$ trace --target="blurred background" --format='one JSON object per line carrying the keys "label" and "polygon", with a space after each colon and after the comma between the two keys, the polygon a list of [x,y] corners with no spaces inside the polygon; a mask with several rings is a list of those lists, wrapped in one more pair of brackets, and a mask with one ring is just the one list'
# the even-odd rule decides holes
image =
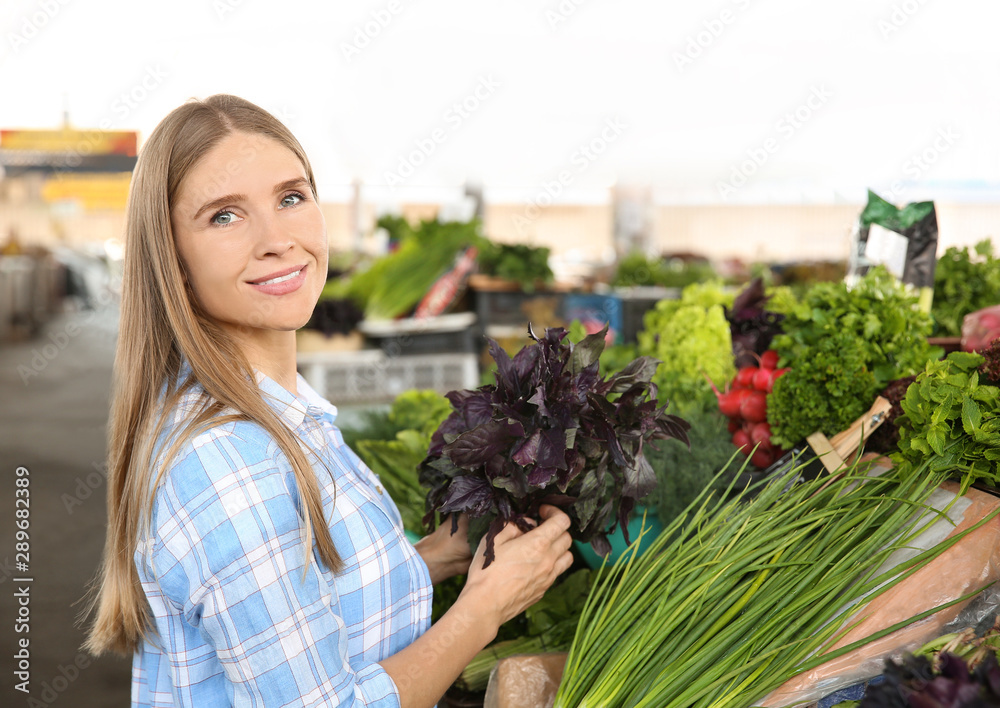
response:
{"label": "blurred background", "polygon": [[985,0],[849,0],[824,4],[774,0],[722,0],[697,4],[643,0],[557,0],[467,3],[456,0],[384,0],[347,3],[192,0],[150,4],[108,0],[4,0],[0,16],[0,425],[0,515],[14,509],[14,469],[23,465],[32,471],[31,561],[27,576],[15,567],[13,524],[0,532],[0,667],[14,666],[15,577],[31,577],[31,694],[17,693],[12,668],[0,672],[3,705],[113,706],[128,701],[129,660],[83,656],[77,604],[98,564],[104,529],[104,438],[117,319],[124,212],[131,170],[146,137],[164,115],[187,99],[222,92],[241,95],[275,114],[297,135],[313,162],[332,247],[329,284],[311,325],[300,333],[300,372],[340,408],[343,427],[365,427],[405,390],[474,387],[488,374],[484,334],[513,349],[524,342],[525,323],[610,327],[609,343],[633,345],[647,310],[693,283],[715,280],[735,289],[757,274],[778,283],[841,278],[864,254],[855,235],[871,191],[891,204],[934,202],[938,252],[991,240],[1000,221],[1000,97],[994,78],[1000,62],[995,36],[1000,6]]}

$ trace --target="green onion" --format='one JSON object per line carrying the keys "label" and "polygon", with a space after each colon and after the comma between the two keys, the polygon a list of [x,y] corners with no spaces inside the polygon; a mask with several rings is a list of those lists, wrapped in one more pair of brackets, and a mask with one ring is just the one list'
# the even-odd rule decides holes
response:
{"label": "green onion", "polygon": [[695,706],[740,708],[751,705],[793,677],[938,609],[927,612],[842,649],[831,647],[861,620],[853,616],[875,597],[911,575],[974,528],[953,537],[888,570],[879,570],[894,551],[904,548],[943,514],[928,507],[927,500],[942,479],[923,468],[907,474],[894,470],[872,477],[857,460],[842,474],[792,484],[800,470],[794,470],[768,484],[749,502],[707,491],[659,535],[640,558],[631,546],[622,565],[609,569],[591,591],[575,634],[555,707],[664,708]]}

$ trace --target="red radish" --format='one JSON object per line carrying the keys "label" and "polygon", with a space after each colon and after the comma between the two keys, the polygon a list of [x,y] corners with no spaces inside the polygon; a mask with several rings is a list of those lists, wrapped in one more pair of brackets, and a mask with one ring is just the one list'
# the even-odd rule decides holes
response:
{"label": "red radish", "polygon": [[756,424],[751,428],[749,436],[751,443],[755,445],[759,444],[762,449],[771,450],[771,431],[769,423],[765,422],[761,422]]}
{"label": "red radish", "polygon": [[734,386],[738,388],[751,388],[754,376],[758,370],[758,367],[750,366],[746,366],[739,370],[734,379]]}
{"label": "red radish", "polygon": [[771,369],[760,368],[755,374],[752,381],[753,388],[759,391],[770,392],[772,385],[774,371]]}
{"label": "red radish", "polygon": [[753,465],[761,469],[764,469],[770,466],[776,458],[772,452],[759,447],[751,456],[750,460]]}
{"label": "red radish", "polygon": [[741,390],[735,389],[722,394],[718,394],[719,409],[722,414],[728,417],[733,418],[738,416],[740,412],[740,404],[744,394],[741,393]]}
{"label": "red radish", "polygon": [[735,432],[732,437],[732,444],[744,451],[744,454],[748,454],[750,447],[750,439],[748,434],[744,430],[740,429]]}
{"label": "red radish", "polygon": [[761,391],[751,390],[745,396],[740,404],[740,416],[745,420],[754,423],[762,422],[766,420],[766,394]]}
{"label": "red radish", "polygon": [[735,417],[730,417],[728,423],[727,427],[729,433],[734,433],[741,428],[741,424],[739,419]]}
{"label": "red radish", "polygon": [[760,357],[760,368],[772,370],[776,368],[779,360],[779,354],[774,350],[768,349]]}

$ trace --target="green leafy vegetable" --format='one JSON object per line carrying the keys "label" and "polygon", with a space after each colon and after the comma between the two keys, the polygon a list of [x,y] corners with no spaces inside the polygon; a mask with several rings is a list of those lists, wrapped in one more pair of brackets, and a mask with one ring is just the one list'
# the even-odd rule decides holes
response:
{"label": "green leafy vegetable", "polygon": [[934,333],[939,336],[960,337],[963,318],[970,313],[1000,303],[1000,259],[995,258],[991,241],[987,239],[977,243],[973,249],[967,248],[949,247],[937,262],[934,281],[934,298],[931,312],[935,325]]}
{"label": "green leafy vegetable", "polygon": [[782,365],[791,367],[790,371],[776,382],[767,402],[768,415],[774,443],[787,448],[817,430],[832,436],[844,429],[871,404],[877,393],[893,380],[918,373],[927,362],[939,358],[941,350],[926,343],[931,327],[930,317],[918,310],[918,297],[881,267],[870,270],[851,290],[843,283],[819,283],[813,286],[796,305],[788,309],[783,326],[786,332],[775,337],[771,346],[780,353]]}
{"label": "green leafy vegetable", "polygon": [[554,277],[548,263],[550,249],[546,247],[538,247],[525,244],[502,244],[489,241],[482,245],[477,259],[482,273],[516,282],[520,285],[525,292],[532,292],[540,285],[551,284]]}
{"label": "green leafy vegetable", "polygon": [[653,378],[660,398],[671,402],[682,415],[690,408],[703,408],[715,402],[715,396],[704,375],[718,382],[730,380],[735,373],[730,326],[726,318],[724,306],[732,306],[733,296],[724,291],[718,282],[685,287],[679,300],[663,300],[644,315],[644,329],[638,333],[638,351],[640,355],[655,357],[662,362]]}
{"label": "green leafy vegetable", "polygon": [[613,285],[619,287],[648,286],[659,286],[673,288],[678,288],[715,279],[717,275],[711,265],[706,261],[699,260],[687,262],[680,259],[648,258],[640,251],[632,251],[619,261]]}
{"label": "green leafy vegetable", "polygon": [[968,484],[981,479],[996,486],[998,482],[997,463],[1000,459],[1000,388],[981,382],[980,366],[985,362],[982,355],[955,351],[944,360],[931,362],[909,387],[901,403],[903,414],[896,421],[900,433],[899,452],[893,456],[896,462],[916,466],[922,459],[931,458],[931,470],[962,475]]}

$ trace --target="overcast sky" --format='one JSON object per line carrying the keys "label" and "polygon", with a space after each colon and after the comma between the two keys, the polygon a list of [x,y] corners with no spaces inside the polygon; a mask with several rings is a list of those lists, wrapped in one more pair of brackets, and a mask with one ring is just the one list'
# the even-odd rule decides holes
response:
{"label": "overcast sky", "polygon": [[602,200],[611,184],[653,184],[660,201],[738,202],[863,201],[867,186],[902,201],[929,197],[996,201],[1000,184],[1000,4],[994,0],[715,0],[695,3],[672,0],[384,0],[357,2],[234,0],[177,0],[154,2],[115,0],[3,0],[0,12],[0,127],[58,127],[65,105],[75,126],[139,130],[143,138],[168,111],[190,97],[226,92],[242,95],[279,115],[301,139],[315,165],[323,199],[344,199],[351,179],[362,179],[369,194],[409,201],[453,191],[466,180],[481,182],[492,199],[525,199],[547,183],[564,200]]}

